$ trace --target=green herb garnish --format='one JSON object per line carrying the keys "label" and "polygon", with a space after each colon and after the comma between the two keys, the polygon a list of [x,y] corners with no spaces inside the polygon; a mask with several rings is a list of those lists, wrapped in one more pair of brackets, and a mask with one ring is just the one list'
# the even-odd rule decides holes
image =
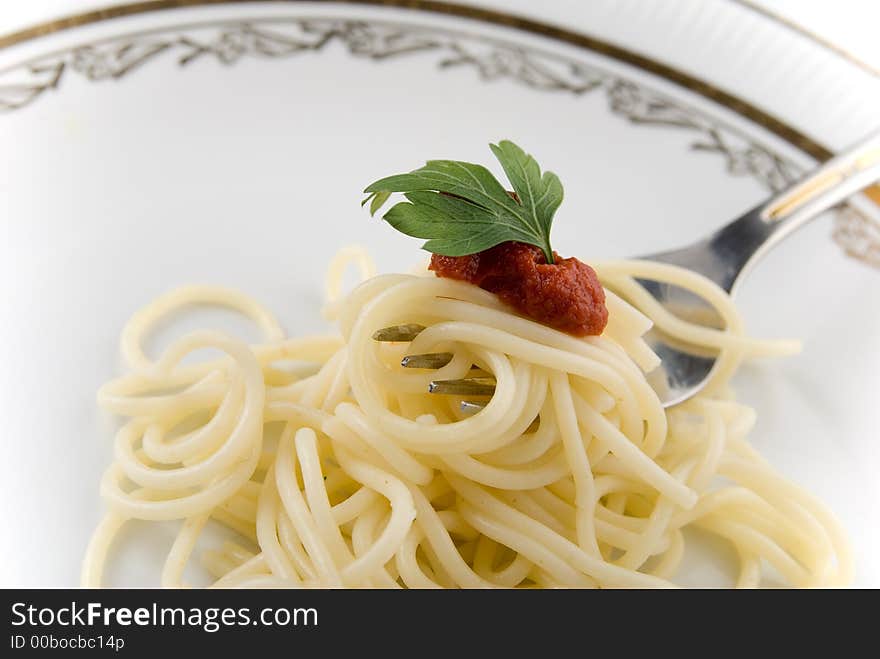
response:
{"label": "green herb garnish", "polygon": [[384,214],[383,219],[406,235],[427,240],[422,249],[445,256],[462,256],[476,253],[507,241],[517,241],[537,246],[543,251],[548,263],[554,263],[549,237],[553,216],[563,199],[563,187],[557,176],[550,171],[542,173],[535,159],[512,142],[505,140],[489,146],[503,168],[518,200],[507,193],[501,183],[483,166],[467,162],[447,160],[431,160],[423,167],[409,173],[386,177],[371,184],[364,191],[370,195],[361,204],[369,202],[371,215],[375,214],[395,192],[404,193],[407,201],[397,203]]}

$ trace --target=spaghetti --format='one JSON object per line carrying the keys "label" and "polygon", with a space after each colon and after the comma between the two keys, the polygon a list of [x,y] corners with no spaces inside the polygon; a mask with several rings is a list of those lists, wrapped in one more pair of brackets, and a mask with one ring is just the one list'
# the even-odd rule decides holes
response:
{"label": "spaghetti", "polygon": [[[100,482],[109,511],[93,535],[83,564],[82,585],[98,586],[113,539],[127,520],[182,520],[162,571],[162,585],[177,586],[208,522],[221,524],[243,536],[201,556],[217,586],[432,587],[649,587],[673,585],[691,526],[730,541],[740,561],[736,586],[759,587],[771,573],[795,587],[848,584],[853,571],[845,534],[824,506],[782,477],[747,443],[756,413],[733,399],[727,383],[743,359],[796,352],[797,343],[749,339],[731,299],[707,279],[676,267],[651,262],[619,261],[593,264],[607,292],[608,324],[602,336],[576,338],[511,313],[494,295],[466,283],[423,275],[372,275],[372,265],[360,250],[348,249],[332,262],[326,291],[340,332],[338,336],[286,338],[271,314],[248,297],[223,288],[188,287],[163,296],[135,314],[122,333],[122,353],[131,371],[100,389],[99,404],[128,420],[116,435],[114,461]],[[641,337],[654,323],[675,338],[720,351],[709,386],[689,401],[665,411],[645,377],[660,361]],[[214,331],[195,332],[178,339],[154,362],[143,351],[144,337],[165,317],[198,302],[230,307],[256,322],[266,337],[256,346]],[[724,331],[689,325],[663,311],[635,282],[638,276],[686,287],[711,302],[726,323]],[[426,393],[430,380],[465,378],[476,367],[496,378],[496,390],[478,413],[469,415],[457,397]],[[414,322],[426,327],[411,343],[379,343],[371,338],[377,328]],[[441,351],[453,353],[453,359],[438,370],[401,368],[402,356]],[[340,303],[342,272],[355,260],[365,281]],[[223,358],[191,364],[182,359],[203,347],[222,351]]]}

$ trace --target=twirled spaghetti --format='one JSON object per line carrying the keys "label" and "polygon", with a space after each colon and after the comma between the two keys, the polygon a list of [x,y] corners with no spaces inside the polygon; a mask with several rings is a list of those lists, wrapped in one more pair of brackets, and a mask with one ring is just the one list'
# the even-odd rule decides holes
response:
{"label": "twirled spaghetti", "polygon": [[[83,567],[83,585],[98,586],[111,542],[126,520],[183,520],[162,572],[162,585],[180,585],[183,569],[210,519],[239,533],[243,540],[204,552],[203,561],[220,586],[263,585],[365,587],[669,586],[682,560],[687,527],[697,527],[729,540],[739,556],[738,586],[759,586],[769,567],[791,586],[846,585],[853,572],[848,544],[835,519],[820,503],[779,475],[746,441],[756,414],[732,399],[727,383],[743,358],[791,353],[797,344],[750,339],[730,298],[707,279],[672,266],[631,260],[593,264],[605,286],[626,295],[635,307],[608,291],[609,324],[600,337],[575,338],[511,313],[494,295],[468,284],[426,275],[371,276],[371,265],[361,252],[349,249],[332,263],[327,289],[341,335],[286,339],[273,316],[248,297],[221,288],[185,288],[170,293],[135,314],[122,334],[122,352],[131,372],[99,390],[100,405],[128,419],[115,438],[115,458],[100,486],[110,510],[92,538]],[[659,362],[641,338],[654,322],[673,337],[719,350],[719,363],[705,391],[687,402],[665,411],[644,376]],[[187,334],[153,362],[141,349],[145,338],[164,317],[197,302],[229,306],[255,321],[266,337],[256,346],[211,330]],[[727,324],[723,331],[689,325],[661,310],[633,278],[646,277],[688,288],[711,302]],[[495,392],[480,412],[467,416],[456,397],[426,393],[429,380],[464,378],[476,366],[496,378]],[[371,338],[377,328],[413,322],[427,327],[410,343],[378,343]],[[403,369],[399,363],[404,354],[453,352],[453,360],[438,370]],[[340,304],[341,272],[356,259],[366,280]],[[226,353],[220,360],[182,365],[183,357],[206,346]],[[277,441],[267,428],[282,427]]]}

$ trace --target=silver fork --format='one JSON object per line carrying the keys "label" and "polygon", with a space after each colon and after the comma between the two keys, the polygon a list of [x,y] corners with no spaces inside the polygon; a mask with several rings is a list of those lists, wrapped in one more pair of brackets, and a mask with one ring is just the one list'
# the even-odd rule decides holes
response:
{"label": "silver fork", "polygon": [[[702,274],[732,295],[757,262],[784,239],[833,206],[880,180],[880,131],[877,131],[824,164],[793,185],[724,226],[706,238],[684,248],[643,256],[639,258],[677,265]],[[649,380],[666,408],[690,398],[704,387],[716,363],[716,356],[706,356],[705,350],[689,348],[672,341],[655,327],[644,338],[661,359],[661,365]],[[702,298],[680,287],[655,281],[639,280],[650,294],[668,310],[683,320],[712,327],[721,327],[723,323],[712,307]]]}
{"label": "silver fork", "polygon": [[[767,200],[705,238],[687,247],[643,256],[638,258],[677,265],[702,274],[732,294],[758,260],[793,232],[832,207],[880,179],[880,130],[829,161],[784,191]],[[716,363],[715,355],[707,355],[705,349],[687,346],[671,339],[655,328],[645,335],[646,341],[661,359],[661,364],[649,379],[665,408],[680,403],[697,393],[706,383]],[[639,279],[646,290],[670,312],[685,321],[717,328],[722,326],[721,318],[704,299],[680,287],[652,280]],[[430,393],[480,397],[494,393],[494,380],[483,377],[432,381],[429,386]],[[436,369],[446,365],[452,358],[452,353],[430,353],[403,357],[403,367]],[[379,341],[412,341],[424,327],[417,325],[402,325],[379,329],[372,337]],[[464,401],[461,409],[470,414],[481,409],[481,403]]]}

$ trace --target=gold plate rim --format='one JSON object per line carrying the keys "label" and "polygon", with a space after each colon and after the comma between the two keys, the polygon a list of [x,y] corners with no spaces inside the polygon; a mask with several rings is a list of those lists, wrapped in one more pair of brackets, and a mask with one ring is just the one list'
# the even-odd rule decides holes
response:
{"label": "gold plate rim", "polygon": [[486,8],[434,0],[146,0],[138,2],[114,5],[49,21],[0,37],[0,51],[25,42],[71,29],[123,17],[175,9],[217,5],[249,4],[257,2],[279,4],[297,4],[308,2],[399,8],[465,18],[513,29],[545,37],[590,51],[630,65],[671,82],[718,104],[762,127],[819,161],[828,160],[833,154],[828,148],[786,122],[745,100],[693,75],[623,47],[586,34],[517,15]]}

